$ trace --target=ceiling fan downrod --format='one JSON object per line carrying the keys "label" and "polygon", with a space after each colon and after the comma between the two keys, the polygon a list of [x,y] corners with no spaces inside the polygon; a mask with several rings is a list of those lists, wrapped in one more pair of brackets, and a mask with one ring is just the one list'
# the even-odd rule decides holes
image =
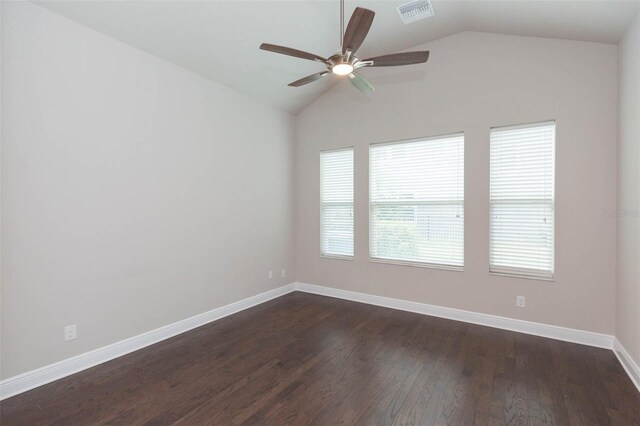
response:
{"label": "ceiling fan downrod", "polygon": [[343,46],[344,26],[344,0],[340,0],[340,39],[339,41],[340,45],[341,50]]}

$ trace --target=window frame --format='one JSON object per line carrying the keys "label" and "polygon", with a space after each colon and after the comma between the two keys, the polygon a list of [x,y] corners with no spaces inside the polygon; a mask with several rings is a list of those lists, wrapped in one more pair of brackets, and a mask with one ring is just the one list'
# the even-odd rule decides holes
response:
{"label": "window frame", "polygon": [[[488,192],[488,215],[489,219],[488,236],[488,255],[487,262],[488,274],[492,276],[515,278],[547,282],[556,282],[556,187],[557,139],[558,119],[549,119],[544,120],[517,124],[494,126],[489,127],[489,169]],[[498,271],[492,270],[491,257],[491,223],[492,219],[491,176],[491,132],[495,130],[523,129],[547,125],[552,123],[554,127],[551,168],[552,172],[552,180],[551,191],[552,195],[551,204],[551,210],[553,214],[553,218],[551,226],[551,240],[552,244],[551,257],[551,270],[549,275],[537,274],[533,271],[540,271],[528,268],[532,271],[530,274],[523,273],[527,268],[509,268],[505,267]]]}
{"label": "window frame", "polygon": [[[437,135],[404,139],[391,141],[374,142],[369,144],[368,173],[368,234],[369,242],[368,259],[370,263],[375,263],[399,266],[405,266],[448,271],[460,272],[464,272],[466,253],[466,222],[465,218],[466,200],[465,190],[466,176],[465,172],[466,160],[465,152],[466,148],[465,133],[463,130],[454,132],[438,134]],[[372,177],[371,154],[372,149],[379,146],[414,143],[447,138],[458,136],[462,136],[462,143],[463,159],[462,163],[463,177],[462,187],[463,191],[462,207],[463,215],[463,233],[462,237],[463,257],[463,265],[455,265],[441,264],[429,262],[411,261],[396,259],[379,258],[372,255],[373,243],[373,223],[372,216],[373,212],[372,193],[372,185],[373,181]]]}
{"label": "window frame", "polygon": [[[319,173],[319,223],[319,239],[320,257],[323,258],[337,260],[354,261],[356,249],[355,244],[355,146],[351,145],[346,147],[325,149],[319,151],[318,157]],[[322,161],[322,157],[323,153],[338,152],[343,151],[353,151],[352,168],[352,173],[353,191],[351,204],[352,208],[353,236],[353,255],[351,255],[324,253],[323,246],[324,223],[323,218],[324,204],[322,197],[322,184],[323,180]]]}

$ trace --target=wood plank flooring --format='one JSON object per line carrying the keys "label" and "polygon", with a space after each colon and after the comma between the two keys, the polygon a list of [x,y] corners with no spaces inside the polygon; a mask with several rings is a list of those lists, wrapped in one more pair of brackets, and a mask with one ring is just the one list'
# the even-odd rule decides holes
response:
{"label": "wood plank flooring", "polygon": [[186,425],[223,424],[284,424],[483,425],[640,425],[640,395],[611,351],[351,302],[295,292],[96,367],[0,402],[1,425],[176,424]]}

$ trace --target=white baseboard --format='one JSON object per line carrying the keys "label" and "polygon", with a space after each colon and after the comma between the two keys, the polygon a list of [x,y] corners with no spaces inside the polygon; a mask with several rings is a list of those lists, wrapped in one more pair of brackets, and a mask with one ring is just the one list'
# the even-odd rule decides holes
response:
{"label": "white baseboard", "polygon": [[630,355],[621,343],[614,336],[613,345],[613,350],[615,354],[630,378],[640,392],[640,367]]}
{"label": "white baseboard", "polygon": [[384,307],[460,321],[533,335],[602,348],[613,349],[613,336],[609,335],[538,323],[486,314],[397,299],[308,284],[296,282],[295,286],[296,290]]}
{"label": "white baseboard", "polygon": [[177,322],[50,365],[46,366],[0,381],[0,400],[5,399],[138,350],[174,336],[297,290],[303,292],[338,298],[363,303],[486,326],[565,341],[614,350],[616,355],[636,386],[640,389],[640,369],[621,344],[614,336],[562,327],[526,321],[409,301],[296,282]]}
{"label": "white baseboard", "polygon": [[81,371],[148,346],[198,327],[289,293],[295,291],[295,284],[289,284],[209,311],[153,330],[97,349],[89,352],[6,379],[0,382],[0,401],[7,398]]}
{"label": "white baseboard", "polygon": [[326,296],[421,314],[486,326],[575,343],[612,350],[636,387],[640,392],[640,367],[621,344],[615,336],[551,325],[462,310],[391,298],[333,288],[297,282],[294,284],[297,291]]}

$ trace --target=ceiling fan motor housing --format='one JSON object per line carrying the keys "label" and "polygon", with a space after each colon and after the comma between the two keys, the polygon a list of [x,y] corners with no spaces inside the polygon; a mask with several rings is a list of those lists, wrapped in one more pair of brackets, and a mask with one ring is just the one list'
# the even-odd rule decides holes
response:
{"label": "ceiling fan motor housing", "polygon": [[341,53],[337,53],[332,56],[328,58],[328,62],[332,65],[331,66],[339,64],[348,64],[353,66],[358,60],[358,59],[355,55],[351,54],[348,51],[348,53],[344,55]]}

